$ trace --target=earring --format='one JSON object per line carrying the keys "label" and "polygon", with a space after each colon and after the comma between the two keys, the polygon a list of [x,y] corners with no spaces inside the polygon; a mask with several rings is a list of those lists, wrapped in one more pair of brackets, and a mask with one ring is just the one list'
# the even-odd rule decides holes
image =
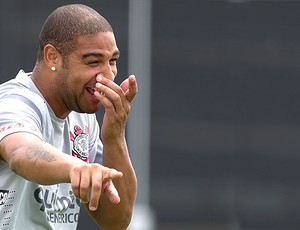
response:
{"label": "earring", "polygon": [[56,69],[53,65],[51,68],[52,71],[55,71]]}

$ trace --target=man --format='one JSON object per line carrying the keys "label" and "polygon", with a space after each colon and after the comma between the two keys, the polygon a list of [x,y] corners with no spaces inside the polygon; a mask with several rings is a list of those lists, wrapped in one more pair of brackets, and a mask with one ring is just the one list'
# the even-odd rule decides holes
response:
{"label": "man", "polygon": [[[130,160],[125,138],[125,128],[131,104],[137,92],[136,76],[131,75],[119,86],[114,81],[117,74],[117,61],[120,55],[111,25],[94,10],[84,5],[76,4],[59,7],[49,15],[41,31],[39,38],[40,45],[36,64],[31,74],[21,70],[15,78],[0,85],[0,229],[76,229],[81,203],[85,203],[90,215],[101,229],[126,229],[131,219],[136,193],[137,183],[135,173]],[[95,114],[101,104],[105,111],[100,131]]]}

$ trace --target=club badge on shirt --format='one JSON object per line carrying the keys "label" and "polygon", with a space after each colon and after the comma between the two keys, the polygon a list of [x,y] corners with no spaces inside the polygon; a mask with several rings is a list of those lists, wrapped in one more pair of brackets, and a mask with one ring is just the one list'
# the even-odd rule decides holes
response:
{"label": "club badge on shirt", "polygon": [[70,140],[73,141],[72,155],[86,162],[88,162],[89,158],[88,145],[88,127],[85,127],[85,133],[83,130],[80,126],[76,125],[74,127],[74,133],[70,132]]}

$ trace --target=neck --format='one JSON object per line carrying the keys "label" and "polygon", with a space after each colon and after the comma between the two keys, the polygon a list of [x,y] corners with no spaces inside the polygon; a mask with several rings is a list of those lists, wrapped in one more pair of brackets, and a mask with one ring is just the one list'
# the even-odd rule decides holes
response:
{"label": "neck", "polygon": [[49,105],[53,111],[56,116],[57,117],[61,119],[65,119],[69,114],[71,111],[67,109],[59,98],[57,91],[56,93],[56,88],[53,80],[53,76],[51,76],[52,72],[50,69],[49,73],[47,70],[43,70],[39,65],[36,65],[33,70],[31,77],[32,80]]}

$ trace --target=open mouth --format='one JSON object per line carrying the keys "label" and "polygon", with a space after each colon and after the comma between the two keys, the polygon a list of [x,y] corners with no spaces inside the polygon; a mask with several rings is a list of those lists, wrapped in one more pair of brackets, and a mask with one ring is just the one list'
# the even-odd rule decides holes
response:
{"label": "open mouth", "polygon": [[94,95],[95,90],[93,88],[87,87],[86,90],[87,90],[89,94]]}
{"label": "open mouth", "polygon": [[[94,92],[97,91],[95,88],[86,87],[88,88],[86,88],[88,92],[88,93],[92,95],[93,96],[94,96]],[[102,92],[98,91],[100,94],[104,96],[106,95]]]}

